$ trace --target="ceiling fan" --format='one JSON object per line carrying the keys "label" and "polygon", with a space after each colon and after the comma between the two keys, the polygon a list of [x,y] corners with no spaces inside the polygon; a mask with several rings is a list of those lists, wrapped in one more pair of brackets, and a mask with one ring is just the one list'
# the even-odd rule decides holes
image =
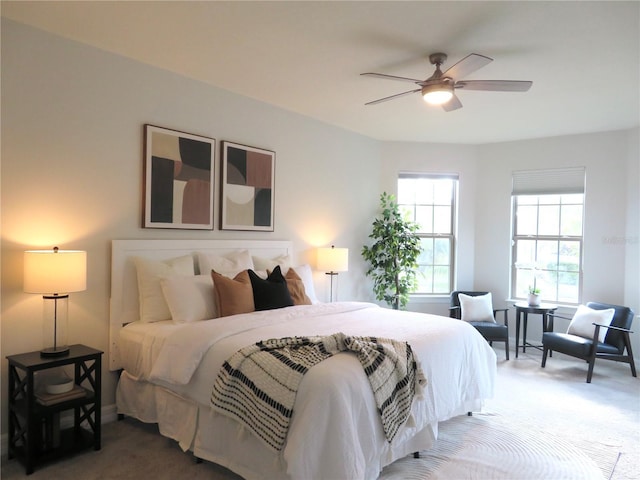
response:
{"label": "ceiling fan", "polygon": [[437,66],[433,75],[425,80],[421,80],[377,73],[362,73],[361,76],[367,76],[413,83],[420,86],[419,88],[386,97],[366,103],[365,105],[373,105],[414,93],[421,92],[425,101],[434,105],[441,105],[446,112],[461,108],[462,104],[454,92],[455,89],[494,91],[521,92],[528,91],[533,82],[529,81],[495,80],[459,80],[493,61],[493,59],[485,56],[473,53],[462,59],[444,72],[439,68],[447,60],[447,55],[443,53],[434,53],[429,56],[430,64]]}

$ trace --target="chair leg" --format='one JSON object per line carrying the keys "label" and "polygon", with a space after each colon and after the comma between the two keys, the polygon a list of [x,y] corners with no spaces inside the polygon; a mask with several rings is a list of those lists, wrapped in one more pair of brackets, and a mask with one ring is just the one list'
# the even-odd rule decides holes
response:
{"label": "chair leg", "polygon": [[547,357],[549,350],[547,347],[544,347],[543,350],[543,355],[542,359],[541,368],[545,368]]}
{"label": "chair leg", "polygon": [[[592,352],[588,359],[589,366],[588,369],[587,379],[587,383],[591,383],[592,376],[596,358],[597,354],[597,343],[594,342],[593,346],[592,347]],[[595,333],[597,336],[598,327],[596,327],[596,333]]]}
{"label": "chair leg", "polygon": [[632,374],[633,377],[637,377],[635,364],[633,355],[632,350],[630,338],[629,334],[625,332],[625,341],[627,352],[629,356],[629,361]]}
{"label": "chair leg", "polygon": [[589,383],[591,383],[592,376],[595,362],[595,358],[589,362],[589,364],[587,378],[586,382]]}
{"label": "chair leg", "polygon": [[507,336],[507,339],[505,341],[505,349],[506,359],[508,362],[509,358],[509,341]]}

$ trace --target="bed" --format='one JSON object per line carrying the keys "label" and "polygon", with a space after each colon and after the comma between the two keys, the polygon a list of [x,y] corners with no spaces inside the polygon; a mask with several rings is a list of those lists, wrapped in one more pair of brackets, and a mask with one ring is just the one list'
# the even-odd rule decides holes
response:
{"label": "bed", "polygon": [[[110,369],[121,371],[116,394],[117,412],[144,422],[157,423],[161,434],[178,442],[183,450],[192,452],[196,457],[222,465],[247,479],[376,479],[385,466],[409,454],[431,448],[436,441],[439,422],[481,408],[483,400],[492,397],[496,368],[496,355],[474,328],[462,321],[434,315],[389,310],[367,302],[321,303],[316,299],[309,265],[297,265],[290,241],[214,240],[113,240],[112,249],[110,336]],[[393,339],[410,345],[424,384],[416,389],[408,417],[389,442],[367,375],[355,355],[340,352],[310,368],[300,381],[284,447],[276,451],[238,421],[211,407],[212,387],[224,362],[239,350],[262,340],[304,336],[327,336],[339,333],[349,336],[368,336]],[[211,318],[200,317],[220,314],[221,305],[198,303],[196,296],[209,294],[214,298],[213,280],[207,274],[212,262],[229,258],[235,261],[238,251],[251,258],[256,271],[282,263],[282,270],[297,271],[307,298],[305,304]],[[155,283],[155,296],[138,280],[144,264],[162,265],[160,294]],[[166,308],[151,321],[141,321],[159,300],[157,295],[164,295]],[[180,258],[181,267],[170,263]],[[247,266],[236,262],[235,269]]]}

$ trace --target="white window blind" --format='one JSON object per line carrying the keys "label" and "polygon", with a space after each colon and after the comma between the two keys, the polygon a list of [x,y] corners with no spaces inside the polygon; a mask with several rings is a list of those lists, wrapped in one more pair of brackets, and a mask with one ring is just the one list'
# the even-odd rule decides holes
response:
{"label": "white window blind", "polygon": [[512,195],[533,195],[556,194],[580,194],[585,192],[585,167],[569,167],[567,168],[532,170],[514,171],[512,175],[513,180],[512,187]]}

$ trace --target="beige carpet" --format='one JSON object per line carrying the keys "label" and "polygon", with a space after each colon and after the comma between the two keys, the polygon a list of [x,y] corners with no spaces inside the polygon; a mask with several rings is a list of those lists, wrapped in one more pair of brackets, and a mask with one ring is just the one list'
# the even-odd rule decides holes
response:
{"label": "beige carpet", "polygon": [[[404,458],[387,467],[382,473],[380,480],[439,479],[546,479],[597,479],[628,480],[640,478],[640,382],[631,377],[628,366],[609,362],[597,363],[592,385],[585,384],[586,364],[558,355],[548,360],[546,369],[540,369],[540,352],[534,350],[509,361],[499,360],[496,395],[483,410],[472,417],[458,417],[441,425],[439,440],[434,449],[421,453],[421,459]],[[175,443],[160,436],[155,427],[128,419],[103,426],[103,449],[98,452],[90,451],[37,470],[29,479],[78,479],[95,480],[118,479],[187,479],[236,480],[240,478],[227,470],[207,462],[198,465],[191,455],[183,453]],[[24,469],[14,460],[8,462],[3,459],[0,477],[7,480],[25,478]]]}

